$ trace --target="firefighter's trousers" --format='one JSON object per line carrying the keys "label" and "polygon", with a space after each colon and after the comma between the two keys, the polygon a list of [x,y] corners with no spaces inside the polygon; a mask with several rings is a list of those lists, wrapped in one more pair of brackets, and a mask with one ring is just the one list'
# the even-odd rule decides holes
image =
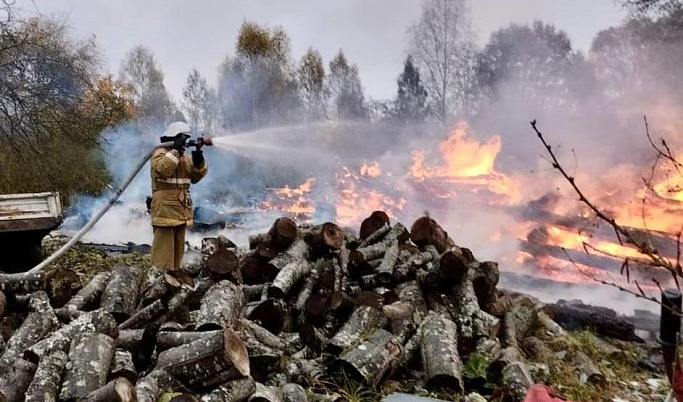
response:
{"label": "firefighter's trousers", "polygon": [[181,261],[184,254],[186,225],[168,227],[154,226],[153,231],[154,236],[151,255],[151,262],[153,266],[166,269],[176,269],[180,267]]}

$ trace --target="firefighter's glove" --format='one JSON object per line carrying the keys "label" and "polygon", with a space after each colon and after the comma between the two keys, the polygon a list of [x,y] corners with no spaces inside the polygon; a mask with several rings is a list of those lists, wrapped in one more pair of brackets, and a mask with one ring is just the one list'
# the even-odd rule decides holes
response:
{"label": "firefighter's glove", "polygon": [[198,150],[192,151],[192,160],[195,167],[201,167],[205,160],[203,155],[203,151],[200,149],[196,149]]}
{"label": "firefighter's glove", "polygon": [[173,145],[172,149],[174,149],[178,151],[180,155],[184,154],[187,139],[183,136],[179,136],[179,137],[175,139]]}

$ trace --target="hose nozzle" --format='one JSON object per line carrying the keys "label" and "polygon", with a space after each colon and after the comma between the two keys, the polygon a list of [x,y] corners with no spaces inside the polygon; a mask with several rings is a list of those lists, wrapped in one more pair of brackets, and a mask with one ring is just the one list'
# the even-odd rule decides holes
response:
{"label": "hose nozzle", "polygon": [[199,137],[196,139],[191,139],[186,142],[186,146],[189,147],[195,147],[198,149],[204,146],[212,146],[213,144],[212,139],[208,137]]}

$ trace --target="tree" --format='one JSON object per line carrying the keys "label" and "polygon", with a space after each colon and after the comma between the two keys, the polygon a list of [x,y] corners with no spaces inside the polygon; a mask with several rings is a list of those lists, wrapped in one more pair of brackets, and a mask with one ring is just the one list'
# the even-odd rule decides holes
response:
{"label": "tree", "polygon": [[317,50],[309,48],[307,52],[302,58],[297,74],[299,85],[300,97],[305,115],[305,121],[320,121],[326,116],[325,105],[327,96],[325,89],[325,71],[321,55]]}
{"label": "tree", "polygon": [[165,87],[163,73],[159,68],[152,52],[143,46],[138,45],[129,52],[124,59],[120,74],[121,80],[125,82],[131,86],[133,96],[138,109],[138,117],[145,123],[167,124],[175,114],[176,110]]}
{"label": "tree", "polygon": [[59,191],[66,202],[74,192],[98,193],[108,184],[109,178],[101,159],[99,144],[101,131],[132,118],[134,109],[126,86],[108,77],[100,77],[97,73],[98,53],[94,41],[76,41],[69,37],[64,23],[42,18],[23,20],[14,18],[11,7],[7,6],[7,18],[0,17],[0,141],[4,144],[0,148],[0,193]]}
{"label": "tree", "polygon": [[338,54],[331,60],[329,68],[330,72],[329,84],[333,105],[333,109],[338,119],[342,119],[361,120],[367,117],[367,110],[364,97],[363,90],[359,76],[357,66],[349,64],[341,49]]}
{"label": "tree", "polygon": [[621,3],[632,11],[636,15],[648,14],[663,15],[670,14],[683,9],[683,1],[679,0],[620,0]]}
{"label": "tree", "polygon": [[501,100],[512,97],[517,102],[531,103],[538,106],[548,107],[561,103],[569,103],[571,99],[571,84],[578,81],[571,78],[573,68],[583,65],[583,60],[580,54],[574,51],[568,35],[552,26],[538,21],[531,26],[512,24],[493,33],[489,41],[479,56],[477,68],[477,87],[481,96],[488,101]]}
{"label": "tree", "polygon": [[189,73],[186,85],[183,89],[184,107],[190,126],[197,132],[210,131],[214,129],[216,117],[215,102],[216,97],[215,92],[208,84],[205,78],[201,76],[196,68]]}
{"label": "tree", "polygon": [[429,112],[426,106],[427,93],[421,81],[419,70],[414,66],[412,56],[408,56],[404,64],[404,72],[399,76],[398,83],[398,91],[396,100],[395,115],[396,119],[403,122],[423,122]]}
{"label": "tree", "polygon": [[240,126],[261,126],[290,121],[300,114],[297,111],[299,107],[297,84],[290,69],[290,55],[289,39],[285,31],[279,27],[272,29],[266,28],[252,22],[244,22],[240,29],[237,40],[235,56],[226,58],[219,71],[219,89],[218,94],[225,126],[229,127]]}
{"label": "tree", "polygon": [[438,119],[445,122],[452,113],[466,114],[469,108],[467,95],[471,84],[474,71],[475,49],[473,42],[466,0],[423,0],[422,13],[419,21],[408,30],[411,38],[410,53],[414,56],[416,64],[424,71],[424,83],[429,95],[430,109]]}

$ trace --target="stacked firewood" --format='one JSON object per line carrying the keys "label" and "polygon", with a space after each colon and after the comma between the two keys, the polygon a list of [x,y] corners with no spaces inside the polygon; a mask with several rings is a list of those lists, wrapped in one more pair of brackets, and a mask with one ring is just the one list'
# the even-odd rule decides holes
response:
{"label": "stacked firewood", "polygon": [[470,250],[458,246],[434,219],[423,215],[409,229],[399,223],[391,224],[388,216],[379,210],[363,221],[359,233],[329,222],[321,225],[299,225],[287,218],[277,219],[268,233],[250,237],[248,246],[239,247],[224,237],[203,239],[201,264],[181,271],[143,271],[137,267],[123,266],[96,275],[81,289],[77,276],[67,269],[34,274],[0,275],[0,316],[4,315],[0,348],[0,401],[153,401],[171,391],[173,400],[229,401],[343,401],[333,385],[350,379],[374,388],[389,379],[407,378],[422,382],[426,388],[450,390],[459,393],[477,386],[477,380],[463,377],[463,362],[475,352],[490,359],[489,372],[504,386],[520,395],[533,382],[524,355],[544,352],[543,345],[526,338],[532,325],[544,325],[551,331],[562,331],[533,300],[496,290],[499,275],[497,263],[477,261]]}

